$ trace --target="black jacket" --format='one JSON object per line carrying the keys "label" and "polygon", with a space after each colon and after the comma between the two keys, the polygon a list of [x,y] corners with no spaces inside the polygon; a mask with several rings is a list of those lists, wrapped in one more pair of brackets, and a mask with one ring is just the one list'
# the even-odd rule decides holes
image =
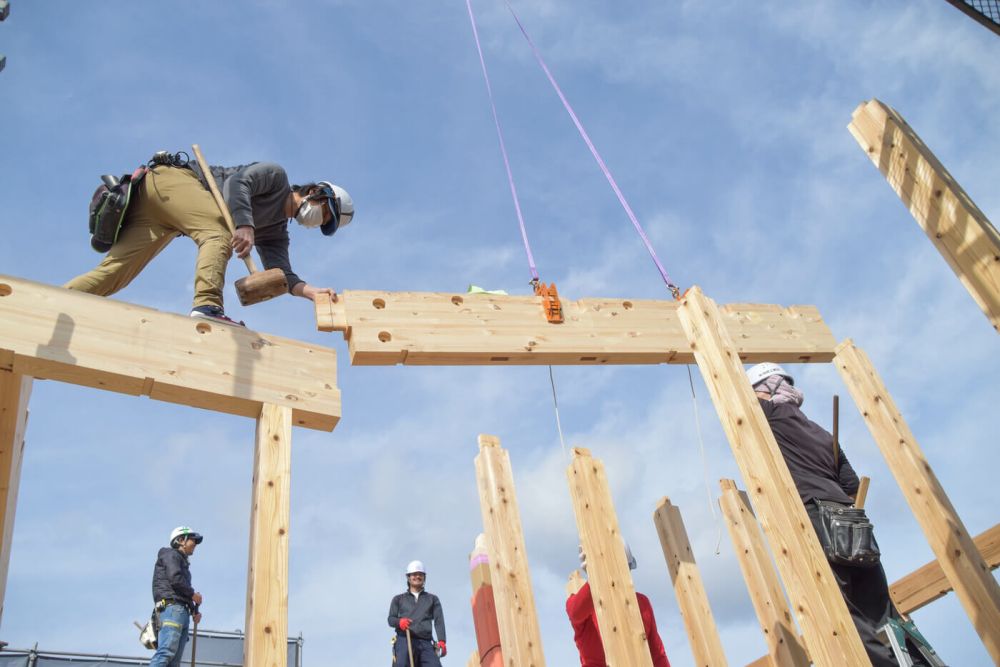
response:
{"label": "black jacket", "polygon": [[838,456],[835,462],[832,435],[810,419],[793,403],[775,403],[769,400],[760,399],[760,404],[774,435],[803,503],[814,499],[838,502],[848,505],[852,504],[851,496],[857,492],[859,480],[842,449],[838,449]]}
{"label": "black jacket", "polygon": [[152,584],[152,594],[154,603],[164,599],[177,601],[192,607],[194,590],[191,584],[191,577],[187,555],[174,548],[164,547],[159,550],[153,573]]}
{"label": "black jacket", "polygon": [[389,626],[395,628],[398,634],[405,634],[399,627],[399,621],[402,617],[411,619],[410,632],[412,636],[419,638],[433,641],[431,630],[432,620],[438,641],[446,642],[446,633],[441,603],[436,595],[422,591],[416,599],[411,592],[407,591],[393,597],[390,606],[388,617]]}

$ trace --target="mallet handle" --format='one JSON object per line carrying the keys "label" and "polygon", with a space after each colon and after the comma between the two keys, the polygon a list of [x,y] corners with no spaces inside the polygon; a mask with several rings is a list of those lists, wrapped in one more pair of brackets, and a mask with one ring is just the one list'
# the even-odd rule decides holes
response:
{"label": "mallet handle", "polygon": [[[231,233],[235,236],[236,232],[236,228],[227,205],[221,195],[216,184],[209,167],[202,154],[199,145],[193,143],[192,148],[196,158],[211,192],[224,219],[228,226]],[[251,274],[258,272],[255,263],[249,253],[244,259],[247,267]]]}

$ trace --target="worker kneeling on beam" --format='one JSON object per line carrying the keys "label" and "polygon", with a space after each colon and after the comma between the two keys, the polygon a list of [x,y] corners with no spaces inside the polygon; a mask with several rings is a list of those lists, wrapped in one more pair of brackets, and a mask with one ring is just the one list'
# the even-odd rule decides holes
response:
{"label": "worker kneeling on beam", "polygon": [[[578,591],[567,598],[566,610],[574,632],[574,640],[579,651],[581,667],[607,667],[606,657],[598,625],[597,617],[589,582],[587,582]],[[647,596],[636,592],[636,597],[651,658],[653,667],[670,667],[663,644],[658,632],[655,618],[651,604]],[[634,570],[637,566],[636,560],[627,544],[625,550],[629,569]],[[587,559],[582,544],[579,548],[579,556],[582,570],[587,573]]]}
{"label": "worker kneeling on beam", "polygon": [[189,624],[192,617],[197,625],[201,618],[199,608],[203,596],[192,588],[189,560],[196,548],[203,540],[203,536],[186,526],[179,526],[170,533],[170,546],[159,549],[152,580],[152,592],[159,628],[157,635],[157,649],[149,663],[150,667],[178,667],[188,638]]}
{"label": "worker kneeling on beam", "polygon": [[[886,577],[871,530],[871,525],[861,511],[852,507],[859,487],[859,479],[844,453],[835,443],[832,435],[807,417],[800,408],[804,400],[804,393],[795,386],[793,377],[777,364],[767,362],[755,365],[746,372],[803,503],[821,543],[873,667],[886,667],[899,665],[891,649],[877,638],[877,631],[893,616],[898,616],[891,600]],[[841,525],[854,515],[862,522],[848,527],[852,534],[845,539],[836,536],[829,517],[839,515]],[[858,540],[867,530],[868,540]]]}
{"label": "worker kneeling on beam", "polygon": [[236,324],[224,314],[223,293],[227,264],[233,250],[242,259],[256,246],[265,269],[280,269],[286,277],[288,293],[313,300],[319,293],[335,294],[331,288],[316,287],[303,280],[291,269],[288,226],[292,218],[305,228],[318,228],[328,237],[352,222],[354,211],[352,198],[344,189],[326,180],[291,186],[284,168],[274,163],[258,162],[232,167],[208,167],[237,227],[233,236],[208,188],[208,181],[197,164],[181,157],[187,154],[160,152],[127,179],[129,196],[122,198],[121,223],[105,246],[92,241],[92,246],[108,254],[96,268],[69,281],[64,287],[107,297],[125,288],[176,236],[188,236],[198,245],[191,316]]}
{"label": "worker kneeling on beam", "polygon": [[[407,587],[406,591],[393,597],[388,614],[388,625],[396,630],[393,661],[394,667],[442,667],[438,656],[443,657],[447,654],[445,627],[442,607],[439,598],[425,590],[426,571],[422,562],[417,559],[409,563],[406,571]],[[435,645],[432,633],[432,625],[438,640]],[[410,655],[413,656],[414,665],[410,665]]]}

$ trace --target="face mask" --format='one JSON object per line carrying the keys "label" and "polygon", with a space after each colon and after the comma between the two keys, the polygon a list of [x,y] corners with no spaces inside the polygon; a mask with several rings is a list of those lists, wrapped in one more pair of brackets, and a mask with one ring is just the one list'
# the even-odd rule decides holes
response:
{"label": "face mask", "polygon": [[307,228],[312,228],[322,226],[324,214],[322,206],[313,204],[309,202],[303,202],[295,216],[295,218],[299,224]]}

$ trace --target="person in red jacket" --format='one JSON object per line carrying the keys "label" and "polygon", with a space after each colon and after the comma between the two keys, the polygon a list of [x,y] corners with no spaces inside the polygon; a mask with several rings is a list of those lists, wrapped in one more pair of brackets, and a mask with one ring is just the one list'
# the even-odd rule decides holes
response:
{"label": "person in red jacket", "polygon": [[[588,582],[578,591],[567,598],[566,610],[574,631],[574,639],[580,655],[581,667],[607,667],[606,659],[590,587]],[[653,667],[670,667],[661,638],[658,633],[655,618],[650,601],[645,595],[635,592],[652,661]],[[626,555],[630,570],[636,568],[636,560],[626,544]],[[582,568],[586,573],[586,558],[581,546],[580,557]]]}

